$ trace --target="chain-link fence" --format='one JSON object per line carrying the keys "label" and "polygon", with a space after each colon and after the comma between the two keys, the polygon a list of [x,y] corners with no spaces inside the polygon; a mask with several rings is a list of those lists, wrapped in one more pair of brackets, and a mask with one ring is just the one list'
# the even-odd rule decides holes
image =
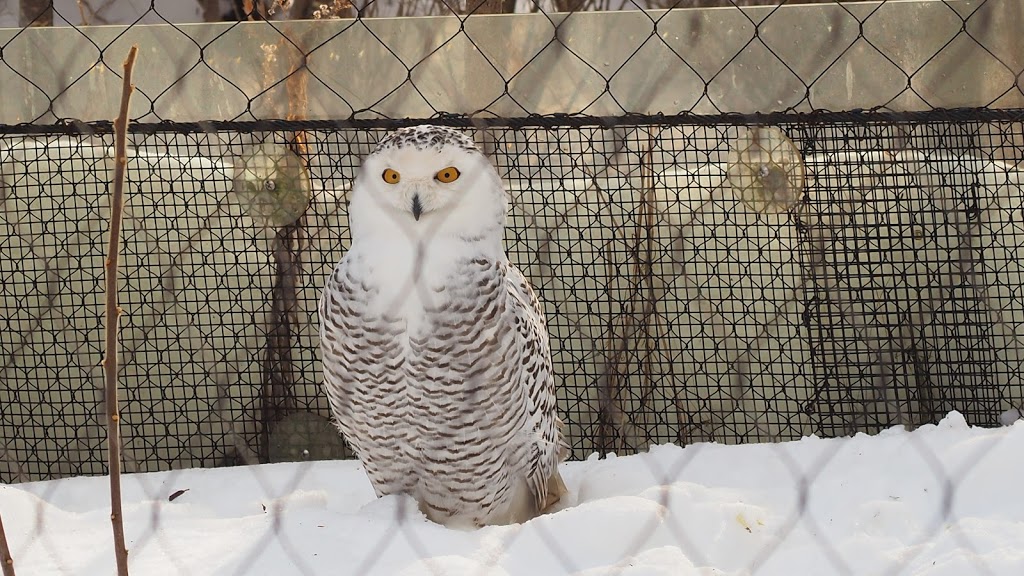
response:
{"label": "chain-link fence", "polygon": [[[783,3],[731,0],[670,4],[535,2],[36,2],[24,0],[0,7],[0,80],[0,232],[2,290],[0,468],[0,508],[15,564],[36,574],[108,571],[112,555],[76,553],[86,521],[104,487],[87,476],[107,473],[103,366],[103,285],[120,63],[133,43],[141,48],[132,103],[120,282],[121,414],[124,465],[126,481],[131,561],[161,573],[800,573],[1017,574],[1024,537],[1000,523],[1024,521],[1010,491],[1017,427],[966,431],[961,423],[990,428],[1013,423],[1024,406],[1024,205],[1020,167],[1024,152],[1024,6],[1010,0]],[[375,500],[360,468],[336,460],[354,457],[334,425],[322,382],[318,303],[330,272],[352,244],[348,217],[354,177],[378,141],[398,126],[447,125],[472,136],[504,181],[510,203],[503,248],[536,289],[547,323],[559,415],[572,462],[615,453],[621,457],[563,464],[568,492],[556,513],[510,530],[484,529],[472,536],[436,535],[402,499]],[[912,429],[944,421],[939,429],[825,443],[801,438],[877,434],[896,424]],[[236,490],[237,502],[216,491],[223,483]],[[202,543],[181,531],[217,535]]]}

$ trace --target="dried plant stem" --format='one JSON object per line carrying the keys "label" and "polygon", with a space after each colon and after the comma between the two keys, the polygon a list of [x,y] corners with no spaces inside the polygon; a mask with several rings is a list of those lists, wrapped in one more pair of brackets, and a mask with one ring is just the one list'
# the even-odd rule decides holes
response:
{"label": "dried plant stem", "polygon": [[89,22],[86,13],[86,9],[83,3],[85,0],[77,0],[77,6],[78,6],[82,22],[82,25],[89,26]]}
{"label": "dried plant stem", "polygon": [[262,0],[243,0],[243,9],[249,21],[260,20],[264,20],[268,19],[268,14],[267,9]]}
{"label": "dried plant stem", "polygon": [[134,88],[131,77],[138,50],[137,45],[133,45],[124,64],[123,86],[119,114],[114,123],[115,137],[115,162],[110,224],[110,232],[106,263],[105,290],[106,294],[105,355],[104,359],[106,403],[108,416],[108,463],[110,478],[111,512],[118,576],[128,576],[128,553],[126,549],[122,514],[120,474],[121,468],[121,452],[117,386],[117,342],[118,320],[121,310],[118,305],[117,282],[118,249],[123,203],[123,189],[127,163],[126,140],[130,96]]}
{"label": "dried plant stem", "polygon": [[[279,228],[275,233],[273,251],[276,270],[268,329],[268,342],[265,363],[262,402],[260,449],[262,461],[270,462],[270,430],[296,408],[294,385],[300,369],[292,356],[299,324],[297,315],[299,311],[298,287],[305,244],[305,210],[296,220]],[[288,104],[287,121],[305,120],[308,101],[307,91],[308,79],[307,60],[296,61],[285,83]],[[301,172],[307,170],[306,160],[308,156],[307,135],[305,131],[294,132],[289,148],[302,162]],[[300,48],[304,48],[303,39],[294,39]]]}
{"label": "dried plant stem", "polygon": [[2,572],[3,576],[15,576],[14,562],[10,552],[9,547],[3,525],[2,518],[0,518],[0,565],[2,565]]}

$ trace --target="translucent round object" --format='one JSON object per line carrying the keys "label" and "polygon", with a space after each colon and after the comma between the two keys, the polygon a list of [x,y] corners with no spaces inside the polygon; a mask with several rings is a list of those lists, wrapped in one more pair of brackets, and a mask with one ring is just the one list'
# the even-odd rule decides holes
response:
{"label": "translucent round object", "polygon": [[249,153],[242,156],[235,167],[234,178],[234,192],[238,201],[244,208],[247,214],[260,226],[278,228],[294,223],[306,210],[310,202],[310,182],[304,161],[285,144],[260,144]]}
{"label": "translucent round object", "polygon": [[728,160],[727,178],[736,198],[752,209],[761,212],[772,212],[779,213],[789,211],[798,204],[801,198],[805,180],[805,167],[800,154],[793,142],[778,127],[753,127],[742,129],[730,150]]}

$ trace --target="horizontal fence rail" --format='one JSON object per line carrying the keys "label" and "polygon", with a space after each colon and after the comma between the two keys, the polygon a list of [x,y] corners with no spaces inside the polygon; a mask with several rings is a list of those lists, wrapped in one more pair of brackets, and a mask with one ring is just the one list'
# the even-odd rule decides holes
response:
{"label": "horizontal fence rail", "polygon": [[965,107],[1023,108],[1024,94],[1017,79],[1024,65],[1023,14],[1014,0],[905,0],[614,12],[591,12],[328,20],[0,29],[3,60],[0,64],[0,124],[109,120],[120,94],[119,64],[130,45],[139,44],[146,72],[139,75],[130,115],[137,121],[264,120],[300,116],[304,119],[428,118],[443,113],[503,118],[536,115],[705,114],[868,109],[907,111]]}

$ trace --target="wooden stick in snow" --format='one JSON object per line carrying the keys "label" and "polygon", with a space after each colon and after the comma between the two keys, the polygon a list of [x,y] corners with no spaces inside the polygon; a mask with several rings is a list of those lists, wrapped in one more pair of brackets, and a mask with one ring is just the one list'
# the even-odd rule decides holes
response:
{"label": "wooden stick in snow", "polygon": [[105,355],[103,363],[105,371],[105,395],[108,418],[108,465],[110,477],[111,514],[118,576],[128,576],[128,552],[126,548],[122,515],[120,475],[121,469],[121,451],[117,383],[117,342],[118,320],[121,310],[118,305],[117,271],[119,238],[123,204],[123,189],[127,163],[126,140],[130,96],[134,88],[131,82],[132,72],[138,49],[137,45],[133,45],[124,64],[123,86],[119,114],[114,123],[115,137],[115,162],[110,223],[110,232],[106,263],[105,290],[106,294]]}
{"label": "wooden stick in snow", "polygon": [[2,566],[2,572],[3,576],[15,576],[14,562],[10,552],[9,547],[3,525],[2,518],[0,518],[0,566]]}

